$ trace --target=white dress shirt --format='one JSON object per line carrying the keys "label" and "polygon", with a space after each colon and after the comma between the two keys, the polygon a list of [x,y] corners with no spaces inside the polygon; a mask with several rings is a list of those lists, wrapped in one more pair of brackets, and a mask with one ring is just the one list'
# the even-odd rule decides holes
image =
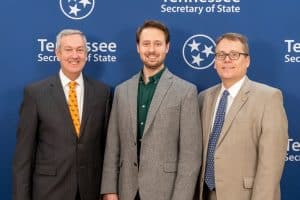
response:
{"label": "white dress shirt", "polygon": [[[77,83],[76,86],[76,90],[77,100],[79,112],[79,119],[81,123],[83,107],[84,95],[84,85],[83,76],[81,72],[79,76],[75,81]],[[64,92],[67,102],[68,102],[69,87],[68,83],[72,81],[60,70],[59,72],[59,76],[63,87]]]}
{"label": "white dress shirt", "polygon": [[[225,118],[234,100],[234,99],[237,95],[240,90],[240,89],[243,84],[245,80],[246,76],[243,77],[243,78],[234,84],[229,88],[227,90],[229,93],[227,101],[226,113]],[[212,122],[211,127],[212,129],[214,122],[216,113],[219,102],[223,93],[226,89],[222,83],[222,86],[215,105],[214,113]]]}

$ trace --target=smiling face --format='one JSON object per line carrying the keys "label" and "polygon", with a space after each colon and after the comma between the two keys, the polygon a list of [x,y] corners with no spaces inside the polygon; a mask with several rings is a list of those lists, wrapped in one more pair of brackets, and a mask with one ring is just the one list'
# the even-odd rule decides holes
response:
{"label": "smiling face", "polygon": [[84,39],[83,38],[80,34],[73,34],[69,35],[66,35],[62,37],[60,41],[60,45],[56,50],[56,55],[60,62],[62,71],[69,79],[74,80],[78,77],[83,69],[87,59],[87,51]]}
{"label": "smiling face", "polygon": [[[246,75],[250,62],[250,57],[246,55],[240,55],[240,57],[236,60],[231,60],[227,55],[224,60],[220,60],[216,59],[215,62],[215,68],[225,87],[228,88],[240,80]],[[245,49],[242,43],[238,40],[231,40],[224,38],[217,44],[216,49],[216,53],[223,53],[227,54],[231,52],[234,52],[245,53]]]}
{"label": "smiling face", "polygon": [[157,28],[151,27],[147,28],[145,28],[141,31],[139,41],[139,43],[137,43],[137,50],[144,65],[144,68],[147,68],[147,70],[154,71],[158,71],[164,67],[164,61],[169,49],[169,43],[166,42],[166,37],[163,31]]}

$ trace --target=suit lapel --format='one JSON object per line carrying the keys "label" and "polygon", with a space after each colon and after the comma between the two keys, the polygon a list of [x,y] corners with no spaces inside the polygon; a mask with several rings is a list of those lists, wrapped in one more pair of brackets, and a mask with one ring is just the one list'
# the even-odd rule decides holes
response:
{"label": "suit lapel", "polygon": [[[204,104],[205,108],[204,108],[207,112],[204,113],[202,117],[203,117],[205,121],[204,124],[203,131],[204,129],[204,148],[206,152],[206,150],[208,145],[209,139],[211,133],[212,127],[212,123],[214,116],[214,112],[217,99],[219,93],[221,89],[221,85],[217,85],[208,95],[208,98],[205,105]],[[205,158],[206,160],[206,156],[205,155]],[[206,153],[204,154],[206,155]]]}
{"label": "suit lapel", "polygon": [[74,143],[76,143],[77,136],[75,135],[76,133],[71,117],[68,106],[63,89],[59,76],[55,76],[51,82],[50,85],[50,91],[52,98],[53,96],[54,101],[57,105],[59,113],[56,113],[62,115],[62,118],[65,119],[66,123],[64,124],[68,125],[68,129],[69,128],[71,133],[75,133],[69,136],[71,136]]}
{"label": "suit lapel", "polygon": [[80,138],[83,136],[85,131],[84,131],[87,121],[88,118],[92,111],[91,109],[92,109],[93,104],[91,103],[94,95],[94,92],[93,87],[86,77],[83,77],[84,83],[84,93],[83,106],[82,117],[80,129]]}
{"label": "suit lapel", "polygon": [[144,131],[144,135],[148,133],[147,132],[151,124],[154,119],[155,115],[163,100],[166,95],[168,90],[172,84],[173,80],[172,82],[173,75],[167,70],[169,69],[165,69],[160,79],[156,89],[152,100],[149,108],[145,125]]}
{"label": "suit lapel", "polygon": [[130,114],[131,121],[132,131],[134,138],[132,139],[136,140],[137,136],[137,102],[138,88],[140,73],[139,73],[132,77],[133,78],[129,81],[127,89],[128,99]]}
{"label": "suit lapel", "polygon": [[228,130],[233,122],[233,121],[240,110],[246,102],[248,98],[248,94],[250,90],[250,82],[248,78],[246,77],[245,81],[242,86],[240,90],[235,98],[225,119],[224,123],[220,136],[218,140],[217,147],[219,146],[228,132]]}

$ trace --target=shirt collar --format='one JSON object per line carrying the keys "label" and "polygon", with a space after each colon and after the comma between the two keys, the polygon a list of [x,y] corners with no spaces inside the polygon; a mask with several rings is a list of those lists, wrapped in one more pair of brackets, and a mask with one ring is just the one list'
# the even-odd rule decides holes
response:
{"label": "shirt collar", "polygon": [[[232,97],[235,98],[243,84],[245,80],[246,76],[243,77],[243,78],[234,84],[229,88],[227,90]],[[225,91],[226,89],[222,83],[221,93],[223,93],[224,89]]]}
{"label": "shirt collar", "polygon": [[[165,67],[162,69],[154,75],[150,77],[149,78],[149,83],[156,82],[156,84],[159,80],[164,71],[165,71],[166,67]],[[141,82],[145,83],[144,82],[143,76],[144,78],[143,70],[141,70],[140,81]]]}
{"label": "shirt collar", "polygon": [[[69,86],[68,85],[71,80],[63,73],[61,69],[60,68],[59,75],[60,79],[63,87]],[[83,76],[81,72],[77,79],[75,79],[75,82],[78,84],[76,85],[83,86]]]}

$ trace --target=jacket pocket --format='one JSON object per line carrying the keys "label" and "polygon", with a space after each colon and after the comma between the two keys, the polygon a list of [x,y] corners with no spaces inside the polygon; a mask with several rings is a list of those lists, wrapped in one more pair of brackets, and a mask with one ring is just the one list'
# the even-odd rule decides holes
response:
{"label": "jacket pocket", "polygon": [[164,165],[164,172],[171,173],[173,173],[177,171],[177,162],[166,162]]}
{"label": "jacket pocket", "polygon": [[35,169],[35,173],[43,175],[54,176],[56,176],[57,172],[57,169],[53,167],[47,166],[37,165]]}
{"label": "jacket pocket", "polygon": [[243,185],[245,189],[252,189],[253,187],[254,181],[254,177],[244,177],[243,181]]}

